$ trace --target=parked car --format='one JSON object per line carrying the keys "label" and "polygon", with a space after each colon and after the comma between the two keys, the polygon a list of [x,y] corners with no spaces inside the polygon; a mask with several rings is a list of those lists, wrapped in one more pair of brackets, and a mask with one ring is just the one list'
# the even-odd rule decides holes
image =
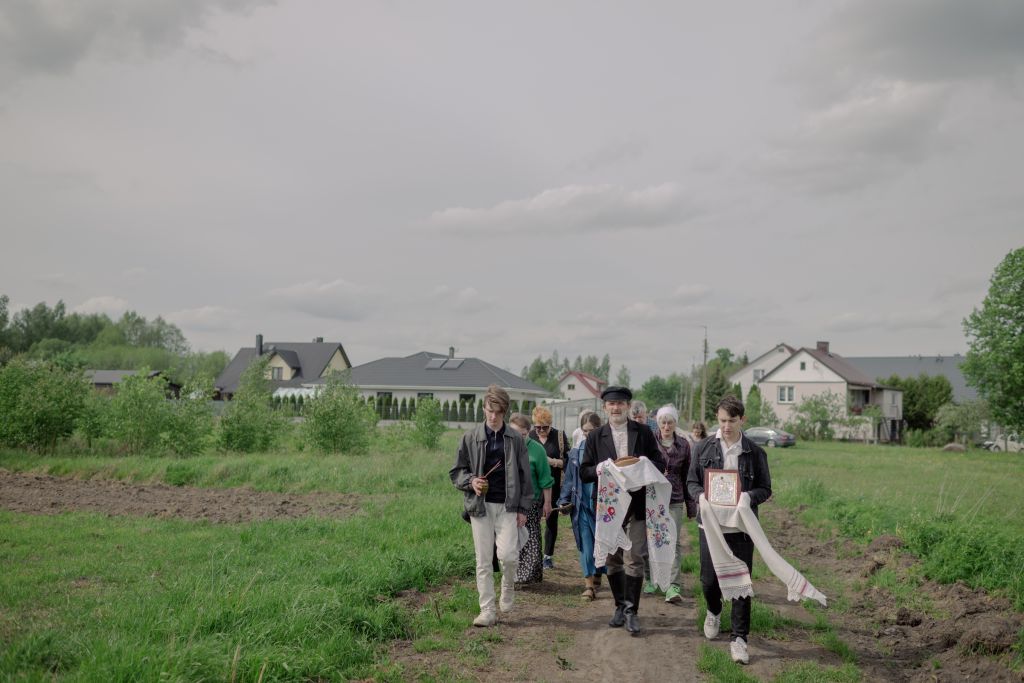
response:
{"label": "parked car", "polygon": [[1024,451],[1024,446],[1019,435],[1015,433],[1011,433],[999,437],[994,440],[984,442],[983,447],[991,451],[996,452],[1006,451],[1012,453],[1018,453]]}
{"label": "parked car", "polygon": [[744,434],[753,442],[766,447],[784,447],[795,446],[796,442],[796,437],[792,434],[776,428],[768,427],[753,427],[744,430]]}

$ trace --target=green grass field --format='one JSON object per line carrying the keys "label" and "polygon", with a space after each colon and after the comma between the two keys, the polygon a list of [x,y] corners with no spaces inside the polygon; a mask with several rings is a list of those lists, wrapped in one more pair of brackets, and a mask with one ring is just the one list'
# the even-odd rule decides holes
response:
{"label": "green grass field", "polygon": [[[462,583],[433,597],[430,610],[409,611],[392,598],[407,589],[425,590],[472,573],[471,535],[458,516],[460,498],[446,476],[454,455],[455,435],[449,432],[439,453],[389,446],[367,456],[316,456],[293,452],[251,456],[213,455],[196,458],[40,456],[11,451],[0,451],[0,467],[82,477],[104,477],[210,487],[237,486],[292,492],[320,490],[359,494],[362,513],[340,520],[279,521],[232,525],[68,513],[53,517],[0,513],[0,679],[95,681],[164,680],[342,680],[389,672],[385,646],[395,638],[410,638],[418,651],[451,648],[475,613],[475,593]],[[984,453],[948,454],[934,450],[831,444],[804,444],[769,453],[777,504],[807,507],[802,514],[812,524],[836,525],[843,533],[864,541],[881,533],[898,533],[920,557],[928,574],[944,581],[959,579],[1010,595],[1022,607],[1021,550],[1015,546],[1024,531],[1020,486],[1024,457]],[[836,680],[850,680],[846,669],[833,671]]]}

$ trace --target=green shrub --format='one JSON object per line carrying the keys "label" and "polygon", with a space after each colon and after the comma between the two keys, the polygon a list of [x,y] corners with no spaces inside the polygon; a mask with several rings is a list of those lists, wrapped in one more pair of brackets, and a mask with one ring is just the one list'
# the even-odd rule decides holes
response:
{"label": "green shrub", "polygon": [[92,448],[94,442],[108,435],[110,410],[110,397],[100,392],[90,391],[86,396],[80,413],[76,421],[76,429],[80,436],[84,438],[87,447]]}
{"label": "green shrub", "polygon": [[0,444],[40,451],[52,451],[59,440],[71,434],[82,411],[87,397],[92,389],[79,372],[62,368],[52,363],[16,359],[0,369]]}
{"label": "green shrub", "polygon": [[128,453],[138,453],[152,449],[165,443],[167,438],[161,435],[172,430],[172,409],[167,397],[167,380],[161,376],[148,377],[149,370],[144,368],[135,374],[123,378],[110,402],[107,422],[109,435]]}
{"label": "green shrub", "polygon": [[224,411],[220,424],[220,434],[219,439],[221,447],[227,450],[246,452],[267,451],[277,443],[284,429],[285,418],[273,410],[270,403],[272,393],[266,375],[268,359],[264,358],[253,362],[242,374],[238,389]]}
{"label": "green shrub", "polygon": [[213,394],[213,383],[209,377],[199,377],[183,387],[181,397],[170,402],[167,429],[160,435],[165,446],[175,453],[183,455],[197,455],[203,452],[210,443],[214,428],[214,421],[210,404]]}
{"label": "green shrub", "polygon": [[415,419],[414,438],[416,442],[428,449],[436,448],[440,437],[445,431],[440,403],[431,398],[420,399],[416,410]]}
{"label": "green shrub", "polygon": [[316,397],[306,404],[303,428],[303,441],[315,450],[330,453],[365,453],[368,449],[376,428],[377,414],[363,402],[356,388],[352,386],[340,375],[332,374]]}

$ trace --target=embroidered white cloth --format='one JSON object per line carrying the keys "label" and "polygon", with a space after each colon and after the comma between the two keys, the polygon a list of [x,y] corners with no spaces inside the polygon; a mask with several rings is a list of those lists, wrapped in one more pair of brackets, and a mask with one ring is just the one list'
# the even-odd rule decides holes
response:
{"label": "embroidered white cloth", "polygon": [[770,571],[787,586],[788,600],[798,601],[804,598],[815,600],[827,607],[826,596],[819,591],[799,572],[774,550],[763,531],[758,519],[751,508],[749,494],[743,493],[737,506],[711,505],[702,493],[699,500],[702,525],[723,598],[730,600],[754,595],[750,574],[746,565],[733,554],[726,543],[722,530],[722,526],[738,528],[749,536]]}
{"label": "embroidered white cloth", "polygon": [[642,456],[636,463],[619,468],[612,460],[603,461],[597,468],[598,482],[594,553],[595,565],[599,568],[605,566],[607,556],[621,548],[628,551],[632,545],[622,526],[632,498],[629,492],[643,488],[646,492],[646,534],[652,582],[664,590],[668,589],[675,557],[676,527],[669,510],[671,484],[650,460]]}

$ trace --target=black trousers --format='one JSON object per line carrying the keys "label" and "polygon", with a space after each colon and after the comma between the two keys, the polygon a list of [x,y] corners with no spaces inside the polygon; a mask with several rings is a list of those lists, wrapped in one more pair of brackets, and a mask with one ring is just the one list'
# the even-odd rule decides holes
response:
{"label": "black trousers", "polygon": [[[708,548],[704,530],[700,528],[699,537],[701,570],[700,575],[703,592],[709,612],[716,614],[722,614],[722,594]],[[732,639],[739,637],[747,642],[750,628],[751,597],[732,600],[731,619]],[[736,557],[747,565],[748,569],[752,571],[752,563],[754,547],[752,539],[746,533],[730,533],[724,535],[726,543]]]}
{"label": "black trousers", "polygon": [[[544,550],[543,554],[546,556],[553,556],[557,537],[559,518],[559,512],[552,512],[547,518],[545,522],[544,539]],[[560,484],[561,474],[560,469],[553,469],[553,476],[555,480],[552,490],[552,503],[558,500],[560,493]]]}

